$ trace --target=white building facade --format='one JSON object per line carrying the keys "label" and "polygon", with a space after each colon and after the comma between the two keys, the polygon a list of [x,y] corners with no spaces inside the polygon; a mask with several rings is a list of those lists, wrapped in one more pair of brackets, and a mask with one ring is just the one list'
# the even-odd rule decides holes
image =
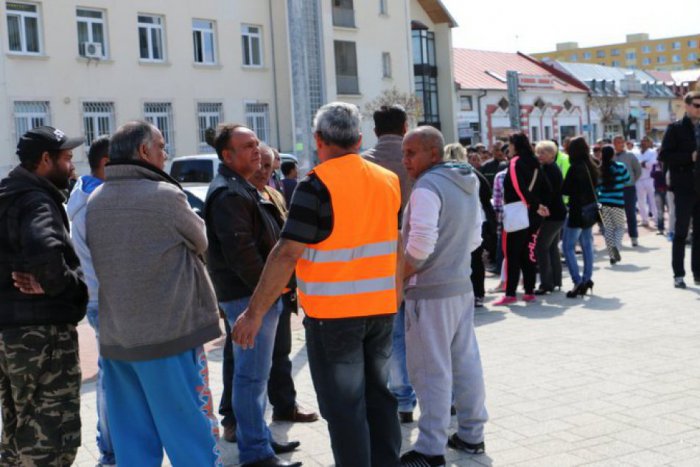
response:
{"label": "white building facade", "polygon": [[[436,78],[435,101],[436,122],[448,136],[454,135],[454,91],[450,49],[450,28],[456,25],[439,0],[202,0],[198,2],[89,0],[0,1],[0,57],[0,176],[16,164],[15,149],[19,136],[33,126],[48,124],[61,128],[70,135],[84,135],[88,143],[99,135],[112,133],[118,125],[132,119],[147,119],[162,130],[171,157],[212,151],[204,142],[204,130],[225,121],[246,124],[256,131],[261,140],[286,152],[297,153],[306,167],[313,165],[312,116],[321,104],[338,99],[363,107],[388,88],[411,94],[416,92],[413,29],[419,26],[434,34],[433,73]],[[375,143],[370,120],[363,125],[365,148]],[[80,171],[85,172],[85,148],[74,152]]]}

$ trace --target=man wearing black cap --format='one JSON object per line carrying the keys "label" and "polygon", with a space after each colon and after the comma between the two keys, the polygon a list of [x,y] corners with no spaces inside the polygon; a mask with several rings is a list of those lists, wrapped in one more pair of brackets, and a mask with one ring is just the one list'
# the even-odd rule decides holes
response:
{"label": "man wearing black cap", "polygon": [[80,445],[80,371],[76,325],[85,315],[88,295],[79,262],[69,236],[69,224],[63,205],[64,197],[60,190],[67,188],[73,170],[72,150],[83,143],[83,139],[67,137],[61,130],[46,126],[27,131],[21,138],[16,150],[21,163],[0,181],[0,394],[3,430],[0,451],[3,465],[71,465]]}

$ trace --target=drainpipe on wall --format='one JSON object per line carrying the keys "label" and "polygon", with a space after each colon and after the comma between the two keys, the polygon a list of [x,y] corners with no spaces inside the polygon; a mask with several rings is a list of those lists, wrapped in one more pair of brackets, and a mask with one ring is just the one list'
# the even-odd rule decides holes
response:
{"label": "drainpipe on wall", "polygon": [[481,99],[487,95],[489,93],[485,90],[481,90],[482,94],[478,95],[477,99],[478,113],[479,131],[480,141],[478,142],[483,143],[484,141],[484,137],[483,139],[484,132],[484,128],[482,122],[482,118]]}
{"label": "drainpipe on wall", "polygon": [[275,43],[274,36],[275,36],[273,24],[272,0],[269,0],[269,14],[271,39],[272,59],[273,88],[275,107],[276,136],[278,149],[281,151],[280,127],[279,112],[278,88],[276,72],[276,64]]}
{"label": "drainpipe on wall", "polygon": [[591,120],[591,110],[590,108],[591,96],[590,93],[587,97],[586,102],[587,119],[588,131],[588,138],[591,145],[592,145],[596,142],[594,141],[593,140],[593,130]]}

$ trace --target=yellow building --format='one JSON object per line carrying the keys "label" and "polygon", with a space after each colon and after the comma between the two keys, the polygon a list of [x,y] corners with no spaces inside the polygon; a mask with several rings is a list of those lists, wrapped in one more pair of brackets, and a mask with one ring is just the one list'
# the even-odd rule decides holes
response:
{"label": "yellow building", "polygon": [[530,55],[542,60],[554,60],[568,62],[593,63],[607,66],[643,69],[670,70],[680,70],[700,67],[700,34],[660,39],[649,39],[649,35],[645,33],[626,35],[626,42],[621,43],[582,48],[575,42],[557,43],[556,51],[541,53],[535,53]]}

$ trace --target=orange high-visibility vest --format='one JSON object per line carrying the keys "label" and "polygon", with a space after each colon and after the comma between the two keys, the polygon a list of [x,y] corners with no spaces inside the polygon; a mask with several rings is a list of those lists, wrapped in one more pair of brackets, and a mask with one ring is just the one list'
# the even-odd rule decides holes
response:
{"label": "orange high-visibility vest", "polygon": [[375,164],[365,161],[357,153],[327,160],[313,170],[330,192],[333,216],[333,227],[329,238],[317,244],[309,244],[297,264],[296,270],[299,300],[306,314],[311,317],[321,319],[345,318],[391,314],[397,311],[395,283],[398,233],[398,216],[401,198],[398,177],[393,173]]}

